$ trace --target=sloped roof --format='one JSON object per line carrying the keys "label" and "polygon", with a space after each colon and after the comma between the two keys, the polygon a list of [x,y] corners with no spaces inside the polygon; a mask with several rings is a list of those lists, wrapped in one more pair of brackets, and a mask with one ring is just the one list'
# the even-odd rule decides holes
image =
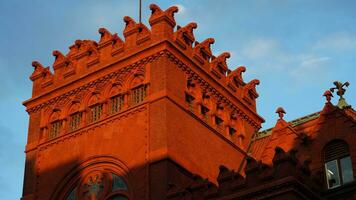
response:
{"label": "sloped roof", "polygon": [[[301,117],[288,122],[292,128],[297,126],[305,123],[315,119],[319,117],[320,116],[320,112],[321,111],[317,112]],[[257,135],[254,140],[255,141],[268,136],[271,135],[272,131],[273,128],[268,128],[270,129],[267,129],[257,133]]]}

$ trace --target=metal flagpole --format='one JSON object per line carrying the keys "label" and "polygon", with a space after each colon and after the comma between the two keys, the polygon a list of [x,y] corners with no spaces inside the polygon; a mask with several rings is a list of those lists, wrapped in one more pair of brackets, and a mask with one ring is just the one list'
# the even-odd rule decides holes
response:
{"label": "metal flagpole", "polygon": [[142,0],[139,0],[139,23],[141,23],[142,13],[141,15],[142,9],[141,10],[142,5]]}

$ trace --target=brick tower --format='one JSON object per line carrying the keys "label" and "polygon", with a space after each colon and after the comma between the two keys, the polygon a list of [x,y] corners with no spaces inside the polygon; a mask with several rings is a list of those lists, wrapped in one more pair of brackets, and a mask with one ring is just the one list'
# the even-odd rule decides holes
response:
{"label": "brick tower", "polygon": [[108,199],[165,199],[167,189],[173,185],[186,185],[198,176],[214,181],[218,174],[220,164],[233,169],[240,166],[247,154],[251,138],[260,127],[263,120],[256,112],[256,99],[258,95],[255,88],[260,82],[256,80],[244,82],[241,74],[247,70],[242,66],[230,72],[225,61],[231,55],[226,52],[214,57],[210,48],[214,41],[213,37],[200,42],[195,41],[193,30],[197,28],[197,23],[190,23],[183,27],[176,27],[174,16],[178,9],[174,6],[162,11],[157,5],[150,5],[152,12],[149,20],[150,28],[141,23],[137,23],[130,17],[124,17],[125,26],[123,39],[103,28],[98,29],[101,36],[98,42],[90,40],[76,40],[66,55],[58,51],[53,51],[54,58],[53,71],[37,62],[33,62],[34,71],[30,78],[33,82],[32,98],[24,102],[30,118],[28,137],[26,148],[26,162],[23,195],[22,200],[40,200]]}

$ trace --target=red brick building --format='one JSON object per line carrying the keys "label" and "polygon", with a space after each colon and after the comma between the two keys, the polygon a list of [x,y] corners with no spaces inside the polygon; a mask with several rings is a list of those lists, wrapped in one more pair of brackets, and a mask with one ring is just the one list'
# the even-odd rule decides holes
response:
{"label": "red brick building", "polygon": [[[24,103],[30,116],[23,195],[22,200],[47,199],[79,200],[84,199],[117,200],[134,199],[336,199],[335,196],[352,199],[355,188],[353,172],[356,150],[352,145],[356,131],[354,110],[345,104],[335,106],[330,103],[330,92],[325,94],[328,100],[322,111],[291,122],[283,121],[283,109],[277,109],[280,118],[274,128],[258,133],[264,120],[256,112],[256,104],[258,79],[243,81],[242,73],[247,69],[242,66],[230,71],[225,61],[231,56],[226,52],[218,56],[212,55],[210,47],[214,42],[213,37],[200,42],[195,41],[194,31],[197,27],[197,23],[190,23],[183,27],[176,26],[174,14],[179,10],[174,6],[162,11],[157,5],[151,5],[152,14],[149,20],[150,28],[125,16],[124,39],[104,28],[98,29],[101,36],[98,42],[90,40],[76,40],[66,55],[54,50],[53,71],[37,62],[33,62],[34,71],[30,78],[33,82],[33,96]],[[340,84],[339,91],[343,90]]]}

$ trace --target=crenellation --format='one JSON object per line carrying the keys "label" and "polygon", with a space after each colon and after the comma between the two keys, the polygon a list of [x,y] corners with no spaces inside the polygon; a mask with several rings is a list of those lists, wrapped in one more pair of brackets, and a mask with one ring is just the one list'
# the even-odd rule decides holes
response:
{"label": "crenellation", "polygon": [[173,35],[173,30],[176,24],[176,22],[174,18],[174,13],[178,13],[178,7],[174,6],[170,7],[164,11],[158,6],[154,4],[151,4],[150,6],[151,12],[152,10],[151,16],[149,19],[149,24],[151,25],[151,29],[153,37],[160,39],[165,38],[171,38]]}
{"label": "crenellation", "polygon": [[198,27],[196,23],[194,22],[192,22],[183,27],[178,26],[176,32],[174,32],[174,36],[173,39],[181,48],[186,49],[191,49],[192,45],[195,41],[195,37],[193,31],[195,29]]}
{"label": "crenellation", "polygon": [[98,70],[110,60],[112,56],[125,55],[134,51],[135,47],[163,40],[172,41],[180,47],[191,59],[196,61],[197,65],[214,79],[224,86],[228,86],[232,94],[242,100],[248,105],[255,109],[255,100],[258,96],[254,87],[259,84],[255,81],[245,84],[242,78],[242,72],[246,71],[246,67],[239,67],[233,71],[229,70],[225,60],[231,56],[227,51],[218,56],[214,56],[211,49],[211,45],[216,41],[212,38],[208,38],[201,42],[196,42],[193,30],[197,28],[197,23],[190,23],[183,27],[178,26],[175,32],[173,30],[176,24],[174,14],[179,11],[176,5],[164,10],[153,4],[149,8],[153,11],[149,20],[151,26],[151,30],[142,23],[138,23],[129,16],[124,17],[125,26],[123,33],[125,40],[124,42],[117,34],[113,34],[105,28],[101,28],[97,31],[101,34],[98,42],[91,40],[76,40],[74,44],[69,47],[69,52],[65,55],[57,50],[53,51],[53,56],[55,56],[55,60],[53,64],[54,75],[47,72],[40,67],[33,74],[32,79],[45,75],[46,79],[38,90],[36,94],[53,89],[50,85],[59,86],[84,74],[89,74]]}
{"label": "crenellation", "polygon": [[210,61],[212,57],[211,45],[214,44],[215,40],[212,38],[207,38],[202,42],[200,43],[196,41],[193,49],[194,53],[193,57],[199,62],[200,62],[200,64],[204,65],[204,62],[210,62]]}

